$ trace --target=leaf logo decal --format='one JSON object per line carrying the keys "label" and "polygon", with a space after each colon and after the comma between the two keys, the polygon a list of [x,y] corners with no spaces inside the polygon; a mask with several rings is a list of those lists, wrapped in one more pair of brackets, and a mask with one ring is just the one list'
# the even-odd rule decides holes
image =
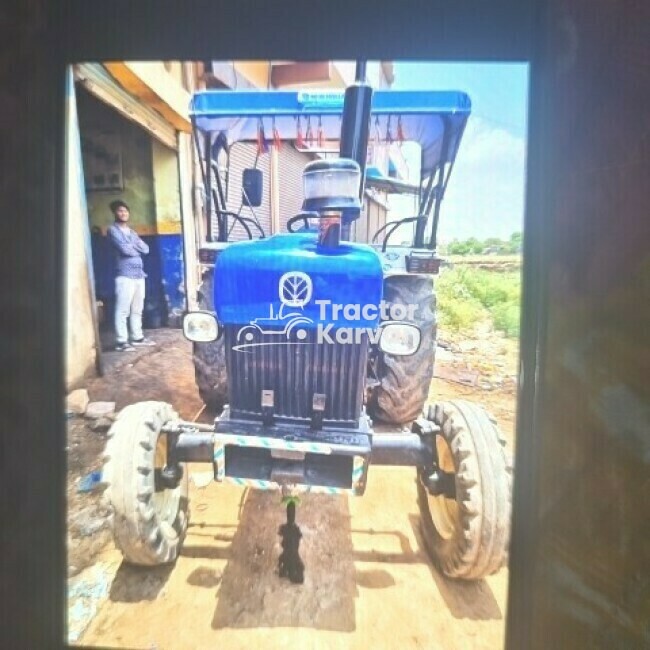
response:
{"label": "leaf logo decal", "polygon": [[312,280],[306,273],[299,271],[291,271],[282,275],[279,282],[279,297],[282,304],[291,307],[302,307],[309,302],[312,296],[313,288]]}

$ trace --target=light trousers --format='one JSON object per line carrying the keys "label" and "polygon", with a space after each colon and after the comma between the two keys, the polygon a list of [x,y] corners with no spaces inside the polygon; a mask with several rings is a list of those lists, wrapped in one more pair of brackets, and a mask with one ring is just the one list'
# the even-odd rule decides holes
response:
{"label": "light trousers", "polygon": [[138,340],[143,338],[142,325],[142,314],[144,305],[145,289],[145,279],[135,279],[117,275],[115,282],[116,293],[115,322],[116,342],[120,344],[125,343],[129,340],[129,331],[126,326],[128,317],[131,340]]}

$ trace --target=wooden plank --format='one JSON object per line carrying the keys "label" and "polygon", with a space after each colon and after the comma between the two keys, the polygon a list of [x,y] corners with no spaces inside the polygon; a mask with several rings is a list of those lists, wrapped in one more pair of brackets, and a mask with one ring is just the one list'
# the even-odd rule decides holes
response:
{"label": "wooden plank", "polygon": [[271,75],[272,85],[277,88],[285,86],[310,84],[315,83],[327,83],[332,81],[333,76],[331,63],[326,61],[315,62],[297,63],[286,65],[274,65]]}
{"label": "wooden plank", "polygon": [[179,131],[191,132],[191,123],[189,117],[189,105],[191,97],[189,93],[165,71],[164,66],[150,62],[134,62],[130,63],[118,61],[104,63],[105,67],[116,80],[130,93],[161,114],[166,121]]}
{"label": "wooden plank", "polygon": [[127,119],[136,123],[161,142],[172,149],[177,149],[176,131],[173,126],[169,124],[158,114],[152,109],[140,103],[114,82],[100,64],[81,64],[74,66],[75,79],[100,100],[113,108]]}

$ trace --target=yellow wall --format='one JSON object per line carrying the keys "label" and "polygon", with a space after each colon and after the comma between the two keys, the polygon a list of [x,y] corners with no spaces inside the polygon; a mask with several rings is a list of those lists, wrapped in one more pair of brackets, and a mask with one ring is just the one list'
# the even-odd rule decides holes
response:
{"label": "yellow wall", "polygon": [[179,177],[177,153],[155,140],[152,140],[152,158],[154,191],[156,212],[156,222],[157,232],[161,234],[181,233],[181,222]]}
{"label": "yellow wall", "polygon": [[171,72],[167,71],[163,62],[131,62],[116,61],[104,63],[106,68],[122,87],[157,111],[178,130],[190,132],[189,107],[191,95],[184,87],[181,80],[180,64],[171,61]]}
{"label": "yellow wall", "polygon": [[255,86],[258,88],[267,88],[269,80],[269,61],[236,61],[234,62],[236,70]]}
{"label": "yellow wall", "polygon": [[164,68],[168,74],[172,77],[177,84],[184,88],[186,87],[183,82],[182,63],[178,61],[168,61],[163,64]]}
{"label": "yellow wall", "polygon": [[124,200],[129,206],[131,215],[130,224],[139,234],[151,234],[155,232],[156,216],[152,163],[152,138],[143,130],[135,124],[121,117],[114,111],[81,89],[78,89],[78,105],[80,129],[83,149],[84,138],[101,131],[109,132],[120,141],[122,156],[122,167],[124,187],[123,191],[87,191],[88,211],[91,227],[98,227],[104,232],[114,219],[109,207],[110,202],[116,199]]}

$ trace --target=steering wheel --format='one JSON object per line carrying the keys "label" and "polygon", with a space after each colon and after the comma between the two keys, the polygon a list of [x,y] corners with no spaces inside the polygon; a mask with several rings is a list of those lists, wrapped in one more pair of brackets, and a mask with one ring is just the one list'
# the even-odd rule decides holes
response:
{"label": "steering wheel", "polygon": [[387,231],[382,243],[382,252],[386,252],[387,245],[390,238],[395,231],[399,226],[407,223],[411,223],[427,219],[422,215],[403,218],[397,221],[387,223],[376,231],[372,239],[372,243],[376,242],[377,238],[382,232]]}
{"label": "steering wheel", "polygon": [[259,238],[263,239],[267,236],[264,231],[256,221],[252,219],[230,211],[221,211],[220,215],[224,215],[226,218],[232,218],[233,220],[241,225],[250,240],[254,239],[253,234],[250,228],[247,224],[252,224],[259,233]]}
{"label": "steering wheel", "polygon": [[[302,212],[290,218],[287,222],[287,230],[292,233],[294,233],[306,230],[310,230],[309,219],[312,218],[319,218],[320,215],[316,212],[311,211],[309,212]],[[293,227],[301,220],[304,224],[304,228],[299,230],[299,229]]]}

